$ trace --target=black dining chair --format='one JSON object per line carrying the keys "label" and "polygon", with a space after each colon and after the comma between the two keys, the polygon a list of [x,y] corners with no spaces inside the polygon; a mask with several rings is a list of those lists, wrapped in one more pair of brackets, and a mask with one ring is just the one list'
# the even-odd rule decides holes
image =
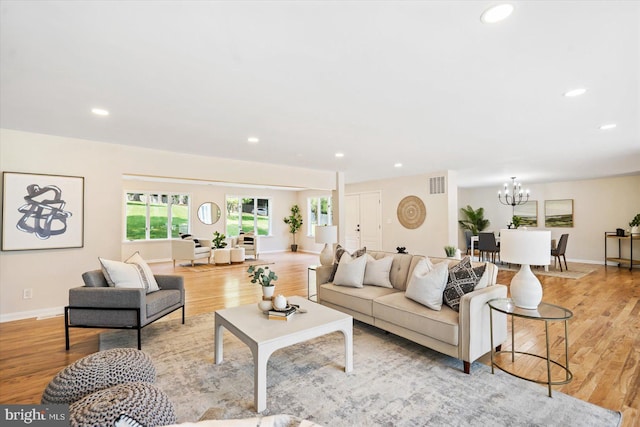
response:
{"label": "black dining chair", "polygon": [[464,230],[464,233],[466,245],[466,254],[469,255],[469,253],[472,257],[474,255],[470,253],[471,251],[471,239],[473,235],[472,231],[468,230]]}
{"label": "black dining chair", "polygon": [[499,261],[500,259],[500,248],[496,241],[494,233],[490,232],[480,232],[479,235],[478,246],[479,254],[479,258],[481,261],[486,254],[491,254],[491,262],[495,263],[496,255]]}
{"label": "black dining chair", "polygon": [[561,256],[564,260],[565,266],[565,270],[569,271],[568,270],[565,254],[568,240],[569,234],[562,234],[560,238],[559,242],[556,248],[551,248],[551,254],[554,258],[554,268],[559,261],[561,273],[563,271],[562,266],[562,261],[560,258]]}

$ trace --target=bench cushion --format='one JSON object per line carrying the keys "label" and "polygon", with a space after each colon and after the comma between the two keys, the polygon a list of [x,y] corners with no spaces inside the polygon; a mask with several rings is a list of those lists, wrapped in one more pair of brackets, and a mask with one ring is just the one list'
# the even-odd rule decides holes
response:
{"label": "bench cushion", "polygon": [[459,314],[444,304],[440,311],[435,311],[407,298],[403,292],[398,292],[392,294],[381,296],[371,303],[373,310],[371,315],[376,318],[422,334],[455,346],[458,346],[459,336]]}

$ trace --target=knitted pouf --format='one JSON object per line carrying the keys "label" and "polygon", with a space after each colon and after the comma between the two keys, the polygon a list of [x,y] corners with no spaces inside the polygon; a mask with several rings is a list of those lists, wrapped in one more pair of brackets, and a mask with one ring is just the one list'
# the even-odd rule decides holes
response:
{"label": "knitted pouf", "polygon": [[122,414],[127,415],[146,427],[163,426],[177,423],[174,407],[165,393],[153,384],[140,382],[122,384],[98,391],[83,398],[71,404],[69,408],[70,423],[71,427],[112,427],[116,419]]}
{"label": "knitted pouf", "polygon": [[45,389],[41,400],[42,404],[63,404],[72,403],[91,393],[119,384],[130,382],[155,382],[156,376],[156,370],[149,356],[140,350],[129,348],[116,348],[92,354],[76,361],[58,373],[50,382]]}

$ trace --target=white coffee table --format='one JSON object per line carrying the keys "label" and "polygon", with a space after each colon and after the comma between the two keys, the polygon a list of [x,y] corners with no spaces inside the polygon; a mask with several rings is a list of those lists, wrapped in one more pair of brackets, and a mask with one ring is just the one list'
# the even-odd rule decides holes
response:
{"label": "white coffee table", "polygon": [[269,320],[264,314],[260,313],[256,304],[247,305],[219,310],[215,312],[215,363],[220,364],[223,360],[223,329],[227,329],[247,345],[252,351],[254,362],[254,401],[257,413],[266,410],[266,386],[267,362],[272,353],[276,350],[334,332],[339,331],[344,334],[345,342],[345,372],[351,372],[353,368],[353,320],[352,316],[318,304],[301,297],[288,297],[290,303],[298,305],[308,311],[307,313],[296,313],[288,321]]}

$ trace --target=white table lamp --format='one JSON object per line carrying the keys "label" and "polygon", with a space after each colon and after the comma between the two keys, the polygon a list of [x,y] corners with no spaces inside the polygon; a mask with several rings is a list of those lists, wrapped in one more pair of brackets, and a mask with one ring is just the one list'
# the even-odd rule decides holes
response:
{"label": "white table lamp", "polygon": [[315,226],[315,243],[324,243],[325,245],[323,249],[320,254],[320,263],[325,266],[332,265],[334,256],[333,253],[333,243],[337,243],[337,226]]}
{"label": "white table lamp", "polygon": [[536,231],[508,230],[502,229],[500,233],[500,261],[522,265],[520,269],[512,279],[510,287],[511,296],[516,306],[526,309],[536,309],[541,301],[543,293],[541,284],[537,277],[531,272],[530,265],[550,265],[551,231]]}

